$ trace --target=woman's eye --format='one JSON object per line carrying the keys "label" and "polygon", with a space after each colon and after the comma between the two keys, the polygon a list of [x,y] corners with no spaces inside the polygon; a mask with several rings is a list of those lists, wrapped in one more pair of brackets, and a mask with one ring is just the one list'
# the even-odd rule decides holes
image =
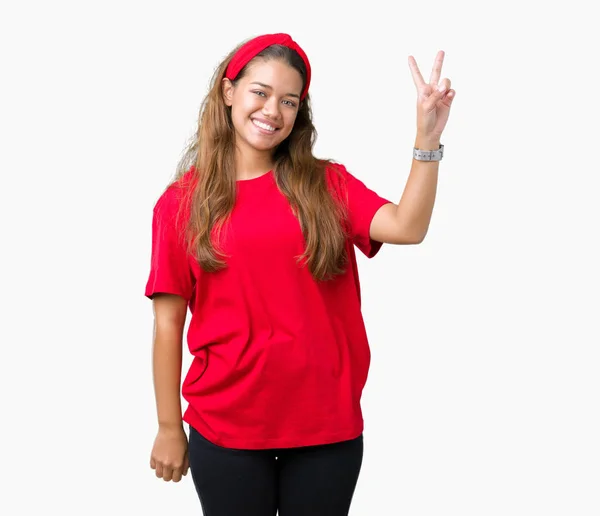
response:
{"label": "woman's eye", "polygon": [[[291,107],[296,107],[296,103],[292,102],[294,101],[287,100],[283,100],[284,104],[285,104]],[[254,90],[253,93],[259,96],[266,97],[266,93],[260,90]]]}

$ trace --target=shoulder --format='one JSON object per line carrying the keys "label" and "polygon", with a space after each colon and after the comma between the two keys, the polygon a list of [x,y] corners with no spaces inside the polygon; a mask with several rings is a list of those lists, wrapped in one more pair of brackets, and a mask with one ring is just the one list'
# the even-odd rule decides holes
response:
{"label": "shoulder", "polygon": [[178,212],[181,208],[187,205],[191,197],[192,190],[195,183],[196,176],[194,167],[192,167],[185,172],[171,181],[158,198],[154,206],[154,212],[166,215],[173,215]]}
{"label": "shoulder", "polygon": [[348,182],[351,177],[345,165],[334,160],[322,160],[321,164],[324,168],[325,179],[328,187],[339,193],[340,193],[346,190]]}
{"label": "shoulder", "polygon": [[331,159],[326,160],[320,160],[321,164],[324,168],[327,180],[342,180],[346,179],[348,172],[344,164]]}
{"label": "shoulder", "polygon": [[348,197],[356,193],[357,189],[360,191],[359,187],[363,185],[347,168],[344,164],[333,160],[326,161],[325,169],[326,181],[331,191],[342,199],[347,201]]}

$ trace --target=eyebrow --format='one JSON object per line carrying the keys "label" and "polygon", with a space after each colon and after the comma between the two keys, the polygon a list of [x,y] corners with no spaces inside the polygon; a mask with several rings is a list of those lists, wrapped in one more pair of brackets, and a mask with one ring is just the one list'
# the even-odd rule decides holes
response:
{"label": "eyebrow", "polygon": [[[249,83],[251,84],[255,84],[260,86],[266,89],[268,89],[272,90],[273,88],[270,86],[266,84],[259,82],[255,82],[257,81]],[[294,97],[299,99],[301,97],[297,94],[293,93],[287,93],[286,96]]]}

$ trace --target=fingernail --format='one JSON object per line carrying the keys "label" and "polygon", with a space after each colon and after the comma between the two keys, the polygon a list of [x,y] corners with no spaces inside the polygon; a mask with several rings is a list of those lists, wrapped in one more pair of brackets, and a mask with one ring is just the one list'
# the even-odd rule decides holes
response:
{"label": "fingernail", "polygon": [[439,92],[444,92],[446,90],[446,86],[443,84],[439,86],[438,89]]}

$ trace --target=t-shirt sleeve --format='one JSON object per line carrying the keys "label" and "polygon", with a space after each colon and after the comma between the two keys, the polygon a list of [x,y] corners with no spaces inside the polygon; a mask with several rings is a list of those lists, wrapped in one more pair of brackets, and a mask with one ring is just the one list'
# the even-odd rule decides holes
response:
{"label": "t-shirt sleeve", "polygon": [[149,276],[146,284],[145,295],[151,299],[157,293],[175,294],[184,298],[189,302],[192,296],[194,288],[194,277],[184,239],[183,224],[177,222],[178,201],[175,192],[175,188],[171,188],[162,194],[153,209],[152,230],[151,262]]}
{"label": "t-shirt sleeve", "polygon": [[342,176],[345,180],[345,196],[350,229],[351,238],[353,243],[363,254],[369,258],[374,257],[379,251],[383,243],[373,240],[370,236],[370,228],[372,220],[375,214],[382,206],[391,202],[370,189],[360,180],[347,171],[343,165],[336,165]]}

